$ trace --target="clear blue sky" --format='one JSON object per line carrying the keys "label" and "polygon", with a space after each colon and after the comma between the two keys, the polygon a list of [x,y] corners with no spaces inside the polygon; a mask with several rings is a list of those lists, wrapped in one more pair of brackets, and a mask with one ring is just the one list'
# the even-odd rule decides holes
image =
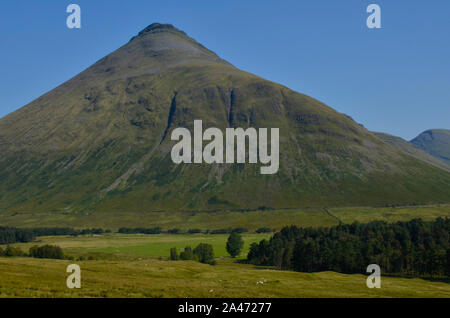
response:
{"label": "clear blue sky", "polygon": [[[124,44],[141,29],[154,22],[173,24],[235,66],[319,99],[339,111],[347,114],[371,130],[388,132],[409,139],[429,128],[450,128],[450,1],[446,0],[341,0],[270,0],[194,0],[190,1],[116,0],[28,0],[10,0],[1,2],[0,11],[1,46],[0,51],[0,117],[8,114],[57,86]],[[366,7],[371,3],[378,3],[382,10],[382,30],[369,30],[366,26]],[[66,27],[66,7],[72,2],[82,7],[82,30],[71,30]]]}

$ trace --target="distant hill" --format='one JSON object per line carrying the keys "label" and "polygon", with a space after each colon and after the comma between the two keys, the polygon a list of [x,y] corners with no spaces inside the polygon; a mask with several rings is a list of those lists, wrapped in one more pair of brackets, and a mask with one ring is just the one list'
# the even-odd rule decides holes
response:
{"label": "distant hill", "polygon": [[[76,218],[81,213],[118,211],[126,217],[127,210],[142,213],[160,211],[201,211],[339,206],[377,206],[391,204],[425,204],[450,201],[450,173],[408,155],[385,142],[348,117],[315,99],[278,84],[238,69],[172,25],[151,24],[126,44],[65,83],[18,110],[0,119],[0,213],[25,211],[61,213]],[[173,164],[170,153],[175,142],[169,139],[174,128],[183,127],[193,130],[193,121],[201,118],[204,128],[216,127],[223,131],[228,127],[280,128],[280,166],[277,175],[260,175],[260,164]]]}
{"label": "distant hill", "polygon": [[450,165],[450,130],[442,129],[433,129],[425,131],[411,141],[414,146],[424,151]]}
{"label": "distant hill", "polygon": [[450,165],[444,162],[422,150],[414,146],[414,145],[400,137],[394,136],[386,133],[374,132],[375,135],[400,150],[418,159],[426,162],[445,170],[450,171]]}

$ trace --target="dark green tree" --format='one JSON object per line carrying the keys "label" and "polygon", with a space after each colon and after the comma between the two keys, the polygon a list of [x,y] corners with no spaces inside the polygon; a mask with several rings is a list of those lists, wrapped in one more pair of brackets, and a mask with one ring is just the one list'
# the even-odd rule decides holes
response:
{"label": "dark green tree", "polygon": [[35,246],[31,247],[29,251],[29,255],[32,257],[38,258],[59,259],[63,259],[64,255],[62,249],[58,246],[49,245],[45,245],[40,247],[39,246]]}
{"label": "dark green tree", "polygon": [[181,252],[179,258],[182,260],[193,260],[195,259],[195,255],[193,253],[192,248],[188,246],[189,247],[185,247],[184,251]]}
{"label": "dark green tree", "polygon": [[241,236],[241,235],[236,232],[232,232],[234,233],[231,233],[227,241],[226,245],[226,249],[230,256],[234,258],[239,255],[244,245],[244,242]]}
{"label": "dark green tree", "polygon": [[446,270],[447,278],[450,278],[450,247],[448,250],[447,248],[446,255]]}
{"label": "dark green tree", "polygon": [[439,218],[434,221],[425,222],[418,218],[407,222],[388,223],[381,221],[373,221],[367,224],[361,224],[356,222],[352,224],[342,224],[329,228],[299,228],[295,226],[287,227],[274,234],[272,238],[251,245],[247,258],[250,263],[257,265],[266,265],[306,272],[325,271],[334,271],[346,273],[362,273],[367,264],[379,264],[384,272],[411,276],[428,277],[441,279],[450,273],[450,252],[449,248],[450,228],[450,218]]}
{"label": "dark green tree", "polygon": [[8,245],[5,250],[3,254],[8,257],[13,257],[26,256],[24,252],[18,247],[12,247]]}
{"label": "dark green tree", "polygon": [[198,261],[202,263],[211,264],[215,263],[214,262],[214,257],[213,246],[209,244],[204,243],[200,243],[194,250],[194,254],[198,257]]}
{"label": "dark green tree", "polygon": [[178,260],[179,258],[178,254],[177,249],[176,247],[172,248],[170,250],[170,260]]}

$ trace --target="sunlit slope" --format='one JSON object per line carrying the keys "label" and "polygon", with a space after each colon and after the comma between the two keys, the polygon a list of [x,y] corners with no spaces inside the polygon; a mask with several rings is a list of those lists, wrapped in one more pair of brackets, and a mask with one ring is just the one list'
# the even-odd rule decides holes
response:
{"label": "sunlit slope", "polygon": [[[346,116],[314,99],[236,68],[170,25],[152,24],[125,45],[64,84],[0,120],[0,211],[59,211],[63,213],[99,211],[218,210],[320,206],[349,206],[449,202],[450,198],[450,174],[405,154],[384,142]],[[192,128],[194,119],[201,119],[204,127],[280,128],[280,169],[276,175],[260,175],[260,164],[173,164],[170,155],[171,147],[170,132],[177,127]]]}

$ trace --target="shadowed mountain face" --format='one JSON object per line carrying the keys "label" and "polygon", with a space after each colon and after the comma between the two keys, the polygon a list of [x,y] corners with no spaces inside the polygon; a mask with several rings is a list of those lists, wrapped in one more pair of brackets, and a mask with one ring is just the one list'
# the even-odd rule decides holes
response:
{"label": "shadowed mountain face", "polygon": [[450,164],[446,164],[445,162],[418,148],[411,143],[399,137],[384,133],[374,132],[375,135],[393,146],[409,155],[410,155],[418,159],[426,162],[445,170],[450,171]]}
{"label": "shadowed mountain face", "polygon": [[432,130],[428,130],[422,133],[411,141],[414,146],[424,151],[450,165],[450,130],[440,129],[434,129]]}
{"label": "shadowed mountain face", "polygon": [[[0,212],[33,211],[70,213],[84,211],[132,211],[254,209],[260,207],[346,206],[447,202],[450,198],[450,174],[407,155],[381,140],[349,118],[314,99],[235,68],[173,26],[153,24],[141,32],[128,43],[64,84],[0,120]],[[174,164],[169,156],[173,144],[169,136],[175,127],[186,127],[192,131],[194,119],[202,119],[204,128],[217,127],[223,130],[228,127],[280,128],[280,169],[276,175],[260,175],[260,164]]]}

